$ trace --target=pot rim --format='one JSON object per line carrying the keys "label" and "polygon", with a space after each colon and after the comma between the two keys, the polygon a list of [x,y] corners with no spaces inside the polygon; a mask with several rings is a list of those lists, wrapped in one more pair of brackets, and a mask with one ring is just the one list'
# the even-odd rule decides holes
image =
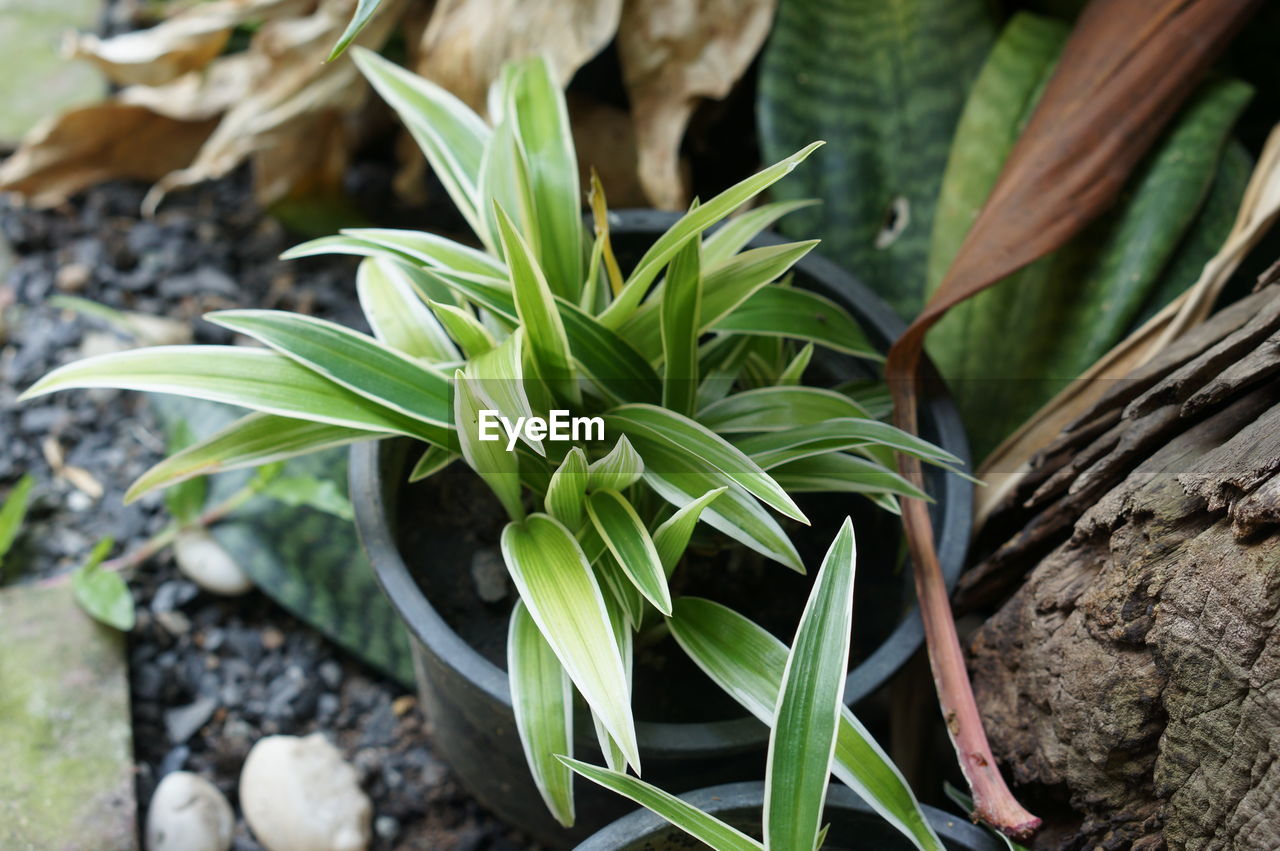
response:
{"label": "pot rim", "polygon": [[[672,829],[666,820],[648,810],[640,808],[597,831],[576,847],[575,851],[612,851],[636,840],[650,836],[654,832]],[[746,807],[763,807],[765,787],[762,781],[746,781],[705,788],[677,796],[682,800],[713,815]],[[921,808],[926,818],[942,839],[949,839],[975,851],[1000,851],[1002,844],[987,831],[956,815],[922,804]],[[876,811],[849,787],[833,782],[828,788],[825,808],[879,817]],[[824,813],[824,823],[831,820]]]}
{"label": "pot rim", "polygon": [[[385,441],[366,441],[352,445],[350,453],[350,487],[358,532],[378,581],[415,638],[435,650],[494,700],[509,708],[512,702],[506,673],[463,640],[433,607],[402,557],[388,521],[389,513],[380,485],[380,458]],[[675,723],[636,720],[636,733],[640,747],[654,758],[693,758],[705,755],[738,753],[765,745],[768,735],[767,727],[751,716],[719,721]],[[905,324],[886,303],[845,270],[813,251],[798,262],[794,268],[848,298],[853,313],[873,342],[885,348],[905,330]],[[922,645],[924,634],[918,603],[913,605],[879,646],[847,675],[843,697],[846,705],[854,705],[885,683]],[[967,548],[973,500],[973,484],[951,472],[942,477],[942,491],[930,507],[937,536],[937,552],[949,592],[960,574]],[[920,407],[922,421],[932,424],[938,443],[970,465],[969,448],[958,411],[926,355],[922,362],[923,386],[928,389]],[[666,211],[625,209],[610,212],[611,224],[618,229],[662,232],[679,217]],[[782,244],[786,240],[768,230],[751,241],[750,246]]]}

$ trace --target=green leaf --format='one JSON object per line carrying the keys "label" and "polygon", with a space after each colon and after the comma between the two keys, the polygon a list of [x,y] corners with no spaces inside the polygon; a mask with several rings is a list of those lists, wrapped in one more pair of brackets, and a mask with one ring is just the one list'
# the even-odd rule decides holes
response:
{"label": "green leaf", "polygon": [[28,473],[23,475],[11,489],[0,509],[0,567],[3,566],[4,559],[15,541],[27,511],[31,492],[35,484],[35,478]]}
{"label": "green leaf", "polygon": [[829,453],[793,460],[772,468],[771,473],[777,481],[793,493],[816,492],[836,492],[874,494],[886,493],[933,501],[930,497],[892,469],[875,461],[838,452]]}
{"label": "green leaf", "polygon": [[647,808],[679,828],[717,851],[760,851],[764,846],[727,824],[648,783],[619,772],[590,765],[561,755],[560,760],[582,776]]}
{"label": "green leaf", "polygon": [[114,538],[105,538],[97,543],[85,564],[72,573],[71,579],[74,596],[81,607],[96,620],[123,632],[131,631],[136,622],[134,601],[124,580],[115,572],[102,570],[100,565],[114,545]]}
{"label": "green leaf", "polygon": [[624,433],[619,437],[613,449],[603,457],[590,464],[588,471],[587,488],[593,490],[607,489],[621,491],[635,483],[643,473],[645,464]]}
{"label": "green leaf", "polygon": [[290,506],[303,506],[315,509],[347,521],[353,521],[354,515],[352,506],[346,495],[334,480],[309,476],[293,475],[274,478],[261,489],[260,493]]}
{"label": "green leaf", "polygon": [[364,314],[376,338],[382,343],[411,357],[437,361],[454,361],[461,357],[445,329],[423,302],[399,263],[381,258],[366,258],[359,266],[356,279],[357,295]]}
{"label": "green leaf", "polygon": [[343,53],[369,22],[376,11],[381,4],[383,0],[359,0],[350,22],[331,51],[327,61],[333,61],[343,54]]}
{"label": "green leaf", "polygon": [[[629,685],[631,681],[634,651],[632,623],[620,605],[608,595],[605,595],[606,607],[627,675]],[[593,711],[592,718],[599,746],[609,768],[626,773],[625,755],[609,733],[598,716]]]}
{"label": "green leaf", "polygon": [[831,419],[868,417],[861,405],[839,392],[821,388],[803,386],[758,388],[737,393],[707,406],[699,414],[696,420],[719,434],[780,431],[821,423]]}
{"label": "green leaf", "polygon": [[580,537],[584,551],[592,564],[611,612],[620,612],[630,629],[639,629],[643,621],[646,609],[645,599],[639,590],[607,548],[593,525],[583,527]]}
{"label": "green leaf", "polygon": [[791,172],[823,143],[812,142],[789,156],[781,159],[773,165],[731,187],[707,202],[690,211],[668,229],[646,252],[628,277],[620,294],[600,317],[601,324],[615,329],[630,318],[661,270],[687,241],[722,219],[741,205]]}
{"label": "green leaf", "polygon": [[664,614],[671,614],[671,598],[661,561],[648,532],[633,506],[618,491],[600,490],[588,495],[586,501],[587,512],[596,530],[628,577],[648,600]]}
{"label": "green leaf", "polygon": [[357,65],[381,96],[398,114],[423,151],[429,163],[457,208],[477,234],[484,234],[483,209],[477,205],[481,159],[492,134],[485,122],[464,103],[441,87],[394,64],[367,49],[356,48],[351,52]]}
{"label": "green leaf", "polygon": [[541,796],[554,817],[565,827],[572,827],[575,818],[571,771],[555,758],[557,754],[571,754],[573,749],[573,695],[571,681],[522,602],[517,601],[510,620],[507,653],[511,698],[517,729],[529,768]]}
{"label": "green leaf", "polygon": [[547,58],[538,56],[521,63],[512,83],[511,93],[513,114],[520,145],[527,159],[534,208],[538,219],[538,258],[555,294],[576,302],[583,282],[583,227],[581,217],[582,200],[577,160],[564,96]]}
{"label": "green leaf", "polygon": [[[802,523],[809,523],[802,511],[777,483],[747,455],[702,425],[675,412],[651,405],[634,404],[616,407],[605,415],[606,429],[626,434],[638,448],[637,437],[648,443],[657,443],[697,458],[701,464],[715,469],[777,511]],[[648,458],[641,447],[641,455]]]}
{"label": "green leaf", "polygon": [[482,439],[479,413],[486,405],[481,392],[474,379],[460,369],[455,372],[454,389],[454,413],[461,453],[467,464],[486,481],[513,520],[522,520],[525,515],[519,471],[519,456],[515,453],[507,450],[503,439]]}
{"label": "green leaf", "polygon": [[499,234],[510,269],[510,278],[515,304],[521,325],[526,329],[535,361],[538,365],[540,377],[550,382],[572,402],[580,401],[571,365],[569,343],[556,301],[542,271],[532,256],[528,245],[517,231],[509,216],[500,207],[496,209]]}
{"label": "green leaf", "polygon": [[740,251],[753,239],[783,216],[796,210],[813,206],[818,203],[815,199],[767,203],[730,218],[707,237],[702,246],[701,261],[704,268],[712,268],[727,261]]}
{"label": "green leaf", "polygon": [[143,474],[126,492],[124,499],[127,504],[154,490],[203,475],[272,463],[300,455],[383,436],[376,433],[320,423],[265,414],[249,414],[203,440],[167,457]]}
{"label": "green leaf", "polygon": [[421,481],[441,471],[460,456],[456,453],[434,445],[429,445],[416,463],[409,476],[409,483]]}
{"label": "green leaf", "polygon": [[588,479],[588,467],[585,454],[581,448],[576,446],[571,449],[551,477],[544,502],[547,513],[575,533],[582,527],[585,519],[585,496]]}
{"label": "green leaf", "polygon": [[165,496],[165,506],[170,515],[181,524],[185,525],[196,522],[205,504],[206,498],[206,483],[204,477],[193,477],[176,484],[167,490]]}
{"label": "green leaf", "polygon": [[[763,723],[773,726],[780,684],[787,661],[789,648],[766,630],[736,612],[714,601],[693,597],[683,597],[675,601],[673,616],[668,621],[673,636],[694,662],[729,695]],[[901,774],[855,716],[845,707],[841,712],[833,773],[921,849],[933,851],[942,847]]]}
{"label": "green leaf", "polygon": [[814,343],[807,343],[784,368],[779,375],[776,384],[782,387],[799,387],[802,383],[804,373],[812,359],[814,351]]}
{"label": "green leaf", "polygon": [[785,234],[823,239],[823,254],[856,274],[905,318],[913,317],[923,305],[926,260],[934,211],[949,146],[967,92],[992,42],[998,13],[988,0],[851,0],[842,4],[817,0],[782,0],[760,63],[757,112],[763,156],[768,160],[810,139],[821,138],[832,144],[815,157],[814,166],[779,184],[773,195],[778,200],[817,198],[822,205],[794,213],[781,224]]}
{"label": "green leaf", "polygon": [[698,382],[698,340],[701,327],[702,292],[703,284],[699,258],[700,238],[695,234],[675,255],[670,264],[661,296],[660,310],[664,367],[663,384],[663,406],[681,414],[690,415],[694,412]]}
{"label": "green leaf", "polygon": [[444,375],[364,335],[332,322],[305,315],[269,310],[228,310],[207,314],[208,321],[254,338],[339,385],[380,405],[433,427],[426,433],[438,435],[450,426],[448,382]]}
{"label": "green leaf", "polygon": [[382,228],[365,228],[361,229],[342,229],[342,235],[370,245],[384,248],[398,257],[410,259],[426,266],[458,272],[499,277],[506,277],[506,267],[491,255],[436,234],[428,232]]}
{"label": "green leaf", "polygon": [[780,286],[769,286],[758,290],[730,313],[717,321],[710,328],[715,331],[803,340],[819,344],[836,351],[872,360],[883,360],[883,356],[867,339],[862,329],[843,307],[823,296],[804,290]]}
{"label": "green leaf", "polygon": [[524,521],[509,524],[504,530],[501,542],[504,558],[515,585],[531,616],[583,697],[624,752],[629,763],[639,771],[639,757],[629,700],[630,694],[625,668],[612,632],[608,612],[598,584],[576,540],[564,526],[547,515],[532,514]]}
{"label": "green leaf", "polygon": [[[519,418],[527,419],[533,416],[533,410],[525,389],[523,363],[525,333],[523,328],[519,328],[494,349],[473,359],[466,367],[467,376],[474,382],[473,387],[490,406],[512,422],[517,422]],[[546,455],[541,440],[522,432],[520,438],[540,455]]]}
{"label": "green leaf", "polygon": [[64,389],[103,387],[175,394],[244,407],[272,414],[371,432],[402,434],[447,444],[450,436],[446,428],[431,427],[347,390],[287,357],[274,352],[240,346],[154,346],[75,361],[48,374],[18,398],[23,400]]}
{"label": "green leaf", "polygon": [[870,446],[889,448],[934,464],[962,464],[961,459],[924,440],[886,423],[865,418],[837,418],[788,430],[763,433],[737,439],[735,445],[766,470],[795,459],[833,452]]}
{"label": "green leaf", "polygon": [[475,316],[470,308],[456,306],[432,300],[427,303],[436,317],[461,348],[468,358],[475,358],[491,350],[496,344],[494,337]]}
{"label": "green leaf", "polygon": [[844,684],[849,662],[856,553],[852,523],[847,517],[826,555],[812,589],[783,672],[768,752],[764,814],[766,845],[771,848],[814,848],[821,825],[821,816],[836,746]]}
{"label": "green leaf", "polygon": [[697,522],[702,512],[709,504],[726,491],[727,487],[721,487],[710,491],[680,508],[654,531],[653,540],[666,576],[670,578],[687,546]]}

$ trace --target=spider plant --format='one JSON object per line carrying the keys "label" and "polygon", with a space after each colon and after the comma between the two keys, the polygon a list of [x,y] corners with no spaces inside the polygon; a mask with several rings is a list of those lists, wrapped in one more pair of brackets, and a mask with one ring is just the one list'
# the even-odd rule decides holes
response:
{"label": "spider plant", "polygon": [[[355,441],[403,435],[425,444],[410,479],[424,479],[459,458],[488,483],[509,516],[500,547],[520,599],[511,618],[508,658],[514,713],[532,772],[550,809],[565,825],[573,822],[572,774],[555,756],[570,753],[575,690],[585,701],[611,768],[642,768],[630,701],[633,637],[681,615],[668,584],[699,522],[788,568],[804,572],[797,550],[778,517],[808,523],[793,495],[813,491],[861,493],[894,511],[898,496],[926,498],[891,469],[895,451],[945,466],[959,459],[877,419],[854,396],[802,383],[815,345],[869,360],[880,358],[846,310],[822,296],[789,285],[785,275],[816,243],[804,241],[743,250],[750,240],[796,204],[768,204],[724,221],[807,158],[816,142],[694,207],[657,239],[625,276],[611,249],[605,192],[595,179],[590,192],[593,226],[583,223],[578,169],[563,96],[544,59],[509,65],[489,96],[490,125],[451,94],[365,50],[354,58],[375,88],[398,111],[482,247],[478,249],[431,233],[386,229],[355,229],[300,245],[285,257],[335,252],[362,256],[355,286],[372,335],[309,316],[266,310],[220,310],[206,318],[263,345],[155,347],[72,362],[40,380],[25,397],[71,388],[108,387],[183,394],[252,410],[235,424],[159,463],[130,488],[128,499],[212,471],[259,465]],[[514,441],[482,439],[481,421],[547,419],[557,410],[601,420],[604,439],[555,440],[540,430],[523,429]]]}

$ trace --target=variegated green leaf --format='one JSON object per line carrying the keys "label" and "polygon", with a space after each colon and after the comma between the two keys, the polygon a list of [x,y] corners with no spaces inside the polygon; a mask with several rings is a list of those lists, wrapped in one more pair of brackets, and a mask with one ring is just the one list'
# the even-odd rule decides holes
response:
{"label": "variegated green leaf", "polygon": [[412,357],[435,361],[451,361],[459,359],[460,355],[446,331],[423,302],[397,262],[378,258],[367,258],[360,264],[356,278],[357,294],[363,311],[376,338],[383,343]]}
{"label": "variegated green leaf", "polygon": [[502,263],[486,253],[430,232],[382,228],[353,228],[341,230],[342,235],[375,246],[384,248],[402,257],[409,258],[427,266],[446,269],[451,271],[500,277],[506,277],[506,270]]}
{"label": "variegated green leaf", "polygon": [[872,345],[859,325],[845,309],[830,299],[809,291],[788,287],[772,286],[761,288],[710,327],[714,331],[802,340],[819,344],[836,351],[872,360],[883,360],[883,355]]}
{"label": "variegated green leaf", "polygon": [[661,296],[660,307],[664,365],[663,406],[689,416],[694,412],[698,382],[698,341],[701,325],[702,293],[703,282],[699,258],[701,237],[695,234],[675,255],[670,264]]}
{"label": "variegated green leaf", "polygon": [[514,452],[508,451],[502,438],[492,439],[481,430],[480,411],[486,406],[482,395],[469,376],[462,370],[456,370],[454,384],[454,414],[461,453],[469,466],[486,481],[505,508],[509,516],[515,520],[523,519],[525,514],[521,499],[521,486],[518,455]]}
{"label": "variegated green leaf", "polygon": [[435,445],[429,445],[419,458],[409,475],[409,482],[413,483],[426,479],[442,470],[460,457],[458,453]]}
{"label": "variegated green leaf", "polygon": [[[527,419],[533,416],[533,410],[525,389],[523,367],[523,358],[525,334],[523,328],[519,328],[495,348],[471,360],[466,367],[467,376],[473,381],[473,388],[489,403],[488,407],[515,424],[519,418]],[[522,430],[519,438],[540,455],[546,455],[542,441]]]}
{"label": "variegated green leaf", "polygon": [[702,511],[728,488],[720,487],[706,493],[679,509],[669,518],[657,527],[653,536],[654,544],[666,575],[669,579],[687,546]]}
{"label": "variegated green leaf", "polygon": [[671,612],[671,598],[662,564],[647,529],[631,504],[617,491],[601,490],[588,494],[586,501],[587,512],[597,532],[628,577],[648,600],[665,615]]}
{"label": "variegated green leaf", "polygon": [[816,200],[798,200],[796,201],[773,202],[748,210],[729,219],[708,236],[702,247],[702,266],[711,269],[734,256],[758,235],[788,213],[818,204]]}
{"label": "variegated green leaf", "polygon": [[833,452],[787,462],[771,469],[771,473],[778,482],[793,493],[816,492],[836,492],[874,494],[892,494],[920,499],[931,502],[932,498],[889,467],[876,461],[837,452]]}
{"label": "variegated green leaf", "polygon": [[768,432],[735,439],[734,445],[767,470],[786,462],[806,457],[867,446],[883,447],[905,453],[931,463],[944,465],[961,464],[961,459],[935,445],[888,424],[876,420],[857,418],[836,418],[783,431]]}
{"label": "variegated green leaf", "polygon": [[583,449],[575,446],[568,453],[560,465],[552,475],[544,502],[547,513],[575,533],[582,527],[585,519],[585,496],[588,479],[588,467]]}
{"label": "variegated green leaf", "polygon": [[476,317],[469,307],[459,307],[433,300],[428,302],[430,309],[468,358],[474,358],[484,354],[494,348],[496,342],[492,334]]}
{"label": "variegated green leaf", "polygon": [[592,490],[608,489],[621,491],[638,481],[644,470],[643,461],[624,433],[619,437],[613,449],[604,456],[589,465],[587,487]]}
{"label": "variegated green leaf", "polygon": [[356,7],[351,20],[330,53],[327,61],[332,61],[338,58],[367,25],[382,2],[382,0],[358,0]]}
{"label": "variegated green leaf", "polygon": [[784,431],[837,418],[867,418],[867,412],[857,402],[838,392],[821,388],[801,386],[797,387],[764,387],[733,394],[702,409],[697,418],[703,425],[720,434],[779,431]]}

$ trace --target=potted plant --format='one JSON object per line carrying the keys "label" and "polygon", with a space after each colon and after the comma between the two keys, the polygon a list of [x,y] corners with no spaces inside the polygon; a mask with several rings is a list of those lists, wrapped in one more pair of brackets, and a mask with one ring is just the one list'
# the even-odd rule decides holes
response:
{"label": "potted plant", "polygon": [[[578,846],[579,851],[616,851],[688,847],[687,835],[719,851],[739,851],[841,848],[994,849],[1000,847],[982,830],[917,803],[897,769],[842,702],[842,686],[849,655],[856,550],[851,522],[846,520],[824,559],[790,648],[750,620],[707,599],[683,598],[667,622],[680,645],[718,685],[771,728],[765,782],[732,784],[700,791],[682,800],[643,780],[618,771],[561,757],[575,772],[638,803],[667,823],[641,812],[617,821]],[[832,772],[849,788],[827,788]]]}
{"label": "potted plant", "polygon": [[[893,452],[907,452],[943,470],[962,464],[963,438],[953,453],[893,428],[871,415],[882,388],[867,396],[857,383],[832,389],[804,383],[819,371],[837,385],[854,376],[849,362],[874,362],[895,331],[882,308],[838,275],[829,292],[790,285],[789,270],[821,283],[823,265],[806,257],[814,242],[746,244],[793,205],[765,205],[704,234],[804,160],[814,144],[693,208],[646,244],[626,275],[611,243],[611,220],[600,185],[592,186],[594,240],[581,220],[577,169],[563,97],[545,60],[509,66],[491,96],[492,128],[454,96],[368,52],[358,53],[358,65],[408,125],[484,250],[426,233],[367,228],[307,243],[289,257],[331,251],[363,255],[356,285],[372,336],[308,316],[261,310],[221,311],[207,318],[262,343],[264,348],[191,346],[136,350],[72,363],[43,378],[26,395],[97,386],[169,392],[234,404],[254,411],[223,431],[163,461],[132,486],[129,497],[210,472],[258,465],[323,448],[389,437],[356,450],[352,491],[363,538],[383,584],[416,638],[424,704],[437,730],[437,745],[480,800],[551,843],[566,841],[547,813],[566,826],[576,820],[570,773],[557,759],[574,736],[594,740],[608,765],[657,768],[692,785],[751,775],[768,732],[751,718],[692,724],[637,724],[632,698],[682,692],[681,680],[633,690],[634,663],[663,641],[679,591],[721,584],[787,611],[785,584],[825,535],[793,536],[811,515],[839,523],[848,502],[826,499],[803,509],[794,494],[857,494],[893,511],[898,497],[927,498],[892,470]],[[519,598],[503,631],[507,677],[443,619],[406,568],[404,556],[461,575],[484,517],[503,517],[492,533]],[[846,698],[864,695],[919,645],[918,621],[889,618],[898,646],[871,654],[847,682]],[[968,505],[958,498],[940,522],[953,573],[963,552]],[[439,538],[406,538],[412,527],[444,519]],[[579,833],[606,820],[609,812],[584,806]],[[492,495],[493,514],[453,512],[484,502],[481,480]],[[432,506],[404,524],[408,493]],[[933,411],[935,428],[955,424],[946,406]],[[461,524],[474,535],[470,544],[446,540]],[[849,310],[874,321],[870,340]],[[896,616],[898,597],[872,605]],[[791,595],[802,602],[808,586],[793,579]],[[706,570],[681,562],[687,550]],[[426,448],[409,457],[412,440]]]}

